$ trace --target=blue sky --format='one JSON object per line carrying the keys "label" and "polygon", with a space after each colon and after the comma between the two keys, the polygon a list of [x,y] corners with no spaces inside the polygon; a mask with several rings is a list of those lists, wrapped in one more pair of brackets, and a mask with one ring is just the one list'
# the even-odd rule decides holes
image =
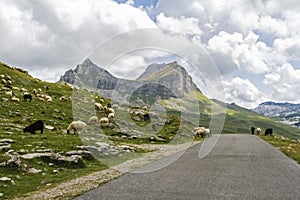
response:
{"label": "blue sky", "polygon": [[[202,47],[216,64],[220,72],[226,96],[223,100],[229,103],[233,102],[249,108],[254,107],[264,101],[271,101],[300,103],[300,11],[300,5],[297,0],[283,2],[276,0],[255,1],[249,0],[238,0],[234,1],[222,0],[152,0],[129,1],[119,0],[67,0],[55,1],[49,0],[35,1],[1,0],[0,5],[0,61],[26,69],[32,75],[48,81],[57,81],[62,74],[67,70],[74,67],[89,55],[95,47],[113,36],[138,29],[151,28],[171,31],[164,32],[165,36],[173,37],[176,44],[182,41],[170,33],[175,32],[185,39]],[[169,60],[169,57],[162,52],[148,52],[147,54],[139,53],[127,55],[121,59],[110,69],[112,73],[118,76],[129,73],[133,76],[138,76],[151,62]],[[123,45],[130,45],[140,41],[124,41]],[[162,39],[157,37],[158,42]]]}
{"label": "blue sky", "polygon": [[[143,6],[145,7],[156,6],[158,2],[158,0],[135,0],[134,2],[134,6],[136,7]],[[128,1],[126,0],[115,0],[116,2],[121,3],[125,3]]]}

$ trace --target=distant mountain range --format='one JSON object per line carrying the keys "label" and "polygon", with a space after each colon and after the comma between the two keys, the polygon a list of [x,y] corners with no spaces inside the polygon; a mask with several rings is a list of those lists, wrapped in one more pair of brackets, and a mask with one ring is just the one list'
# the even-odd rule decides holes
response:
{"label": "distant mountain range", "polygon": [[173,62],[165,64],[153,64],[149,65],[143,73],[135,80],[129,80],[115,77],[110,73],[106,70],[100,67],[95,64],[88,58],[81,63],[77,65],[75,69],[66,71],[64,75],[60,77],[60,82],[65,82],[73,84],[80,86],[80,85],[91,88],[109,92],[112,90],[122,93],[126,93],[134,91],[137,93],[143,93],[153,95],[159,95],[166,98],[173,97],[182,97],[185,93],[189,93],[194,90],[198,90],[201,94],[201,92],[194,83],[192,79],[183,67],[178,64],[177,62]]}
{"label": "distant mountain range", "polygon": [[253,110],[253,111],[266,116],[274,118],[278,121],[288,124],[289,124],[295,127],[300,128],[300,104],[284,103],[269,102],[265,102],[260,104]]}

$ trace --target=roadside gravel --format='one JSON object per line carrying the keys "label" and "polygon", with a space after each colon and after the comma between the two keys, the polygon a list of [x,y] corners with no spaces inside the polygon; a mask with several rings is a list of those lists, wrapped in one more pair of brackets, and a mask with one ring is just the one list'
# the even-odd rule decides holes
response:
{"label": "roadside gravel", "polygon": [[138,145],[134,145],[137,147],[146,150],[155,150],[155,151],[148,153],[141,157],[130,160],[125,161],[125,162],[113,167],[111,167],[108,169],[93,173],[86,176],[80,177],[52,188],[45,188],[27,194],[23,197],[16,198],[19,200],[44,199],[71,199],[74,197],[96,188],[100,185],[118,177],[124,174],[154,161],[173,154],[180,151],[187,149],[189,146],[198,144],[200,142],[198,141],[192,144],[170,145],[156,145],[152,144]]}

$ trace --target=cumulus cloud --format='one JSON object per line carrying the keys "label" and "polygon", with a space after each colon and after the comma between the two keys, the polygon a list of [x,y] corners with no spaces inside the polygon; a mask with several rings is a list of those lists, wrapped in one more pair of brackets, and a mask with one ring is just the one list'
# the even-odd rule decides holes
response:
{"label": "cumulus cloud", "polygon": [[288,64],[285,64],[280,67],[276,68],[276,70],[270,74],[266,74],[263,83],[269,86],[272,89],[269,91],[272,99],[276,99],[280,101],[285,101],[298,102],[298,101],[300,94],[299,88],[300,86],[300,71],[299,69],[295,69],[292,65]]}
{"label": "cumulus cloud", "polygon": [[[99,43],[112,36],[123,32],[141,28],[156,28],[155,24],[149,17],[145,11],[131,6],[127,4],[121,4],[108,0],[95,1],[95,0],[84,1],[80,0],[73,1],[67,0],[57,1],[53,0],[45,1],[11,1],[5,0],[0,2],[0,41],[2,45],[0,52],[2,61],[31,70],[37,71],[39,69],[45,67],[52,71],[56,71],[62,68],[67,69],[75,65],[85,58],[89,51]],[[48,77],[53,80],[59,77]],[[44,74],[39,74],[41,79]]]}
{"label": "cumulus cloud", "polygon": [[222,31],[217,35],[211,38],[208,42],[207,48],[211,52],[214,59],[217,64],[221,68],[223,68],[223,58],[225,61],[227,57],[227,61],[226,64],[228,68],[232,65],[231,69],[243,69],[255,73],[263,73],[269,70],[269,66],[266,63],[264,59],[264,55],[260,49],[264,47],[257,41],[259,36],[251,32],[245,37],[240,33],[234,32],[236,33],[231,34]]}
{"label": "cumulus cloud", "polygon": [[258,101],[262,101],[263,99],[263,95],[260,91],[252,82],[247,79],[243,79],[238,77],[236,77],[230,80],[226,80],[223,82],[225,90],[225,97],[227,102],[233,102],[238,104],[239,105],[247,107],[253,108],[258,105],[255,103]]}
{"label": "cumulus cloud", "polygon": [[189,36],[197,35],[201,35],[202,33],[202,31],[199,26],[199,21],[198,19],[193,17],[189,18],[184,17],[182,16],[178,18],[170,17],[166,17],[164,13],[160,13],[157,17],[157,23],[158,27],[164,29],[172,31],[183,34]]}

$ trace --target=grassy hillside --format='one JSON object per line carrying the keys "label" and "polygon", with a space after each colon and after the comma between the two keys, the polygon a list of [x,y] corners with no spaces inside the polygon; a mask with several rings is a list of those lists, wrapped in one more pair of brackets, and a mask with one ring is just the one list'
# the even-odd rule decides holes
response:
{"label": "grassy hillside", "polygon": [[[72,88],[66,85],[44,82],[32,77],[18,69],[10,67],[0,62],[0,74],[6,77],[10,75],[13,87],[24,88],[33,95],[33,89],[41,89],[41,93],[52,96],[53,102],[41,101],[34,97],[31,103],[23,101],[23,93],[17,90],[5,87],[5,84],[0,84],[0,140],[5,139],[11,139],[15,142],[10,144],[10,149],[21,155],[28,153],[45,152],[49,149],[53,152],[66,152],[72,150],[76,150],[76,146],[82,145],[80,138],[76,135],[65,134],[65,130],[73,119],[72,112],[72,101],[61,102],[58,98],[62,96],[72,96]],[[42,158],[26,159],[20,158],[21,163],[19,167],[0,167],[0,177],[9,177],[13,182],[0,181],[0,192],[4,198],[11,198],[28,192],[40,187],[54,185],[67,180],[95,171],[108,168],[91,157],[73,165],[68,165],[65,163],[47,161]],[[47,127],[51,126],[50,130],[45,130],[43,135],[38,130],[36,134],[27,133],[23,133],[24,127],[39,119],[43,120]],[[10,157],[5,150],[0,151],[0,163],[4,163],[8,161]],[[5,92],[13,90],[13,96],[19,98],[21,102],[12,102],[9,96]],[[39,173],[33,173],[29,171],[34,168],[42,171]]]}
{"label": "grassy hillside", "polygon": [[[30,159],[21,158],[22,156],[33,153],[52,153],[66,156],[65,152],[77,150],[84,144],[78,135],[66,134],[66,130],[73,117],[72,108],[80,113],[75,115],[86,122],[90,116],[95,115],[94,107],[90,107],[91,103],[90,99],[95,97],[93,93],[85,90],[79,92],[78,98],[72,106],[72,100],[64,101],[59,100],[62,96],[74,98],[73,89],[69,85],[45,82],[32,77],[22,70],[0,63],[0,73],[1,79],[11,79],[12,85],[1,81],[0,88],[0,146],[10,147],[0,149],[0,178],[7,177],[9,181],[0,181],[0,197],[10,199],[42,187],[51,187],[65,181],[96,171],[108,168],[93,157],[89,155],[80,159],[75,163],[63,162],[55,160],[51,160],[47,157],[41,157]],[[116,123],[112,124],[115,128],[104,128],[104,134],[116,145],[148,143],[168,143],[178,136],[180,142],[192,140],[193,126],[209,126],[212,113],[211,107],[227,106],[226,116],[223,133],[242,133],[249,134],[251,126],[266,128],[273,128],[275,133],[294,139],[300,139],[300,130],[275,122],[268,118],[233,104],[227,104],[217,101],[212,101],[197,91],[193,96],[186,95],[186,99],[174,99],[162,100],[161,105],[167,110],[161,115],[158,111],[151,122],[158,122],[155,127],[149,126],[150,122],[140,117],[144,115],[135,115],[134,112],[141,113],[141,109],[119,105],[115,110],[119,120],[119,124],[125,124],[126,131]],[[49,102],[40,100],[33,95],[32,102],[23,101],[23,92],[19,91],[22,87],[32,94],[35,89],[40,93],[51,97],[53,101]],[[23,128],[40,119],[44,121],[46,128],[43,135],[39,131],[35,134],[29,133],[23,133]],[[88,138],[96,138],[96,141],[88,141],[90,146],[99,141],[99,125],[89,126]],[[144,153],[143,149],[136,149],[134,153],[123,154],[115,164],[135,156],[139,153]],[[20,162],[18,166],[1,166],[11,160],[13,155],[19,155]],[[137,127],[142,136],[134,140],[129,138],[132,131],[129,127]],[[13,96],[19,98],[21,102],[13,102],[6,92],[13,91]],[[96,112],[99,118],[105,116],[104,111]],[[110,100],[104,98],[103,105],[108,105]],[[96,95],[95,101],[100,102],[100,97]],[[197,115],[201,117],[199,121],[194,120]],[[196,102],[188,100],[197,98]],[[182,107],[186,110],[179,112]],[[159,137],[152,137],[155,133]],[[164,118],[166,123],[161,123]],[[196,111],[191,113],[185,111]],[[128,120],[122,122],[123,118]],[[13,140],[11,144],[8,139]],[[157,129],[157,133],[153,129]]]}
{"label": "grassy hillside", "polygon": [[[225,106],[227,107],[226,116],[223,132],[224,133],[250,133],[250,129],[252,126],[256,127],[260,127],[263,131],[268,128],[272,128],[275,134],[281,135],[292,139],[300,139],[300,129],[294,128],[288,125],[276,122],[273,120],[269,118],[256,113],[250,110],[241,107],[235,104],[226,104]],[[219,104],[224,106],[224,103],[215,100],[213,100]]]}

